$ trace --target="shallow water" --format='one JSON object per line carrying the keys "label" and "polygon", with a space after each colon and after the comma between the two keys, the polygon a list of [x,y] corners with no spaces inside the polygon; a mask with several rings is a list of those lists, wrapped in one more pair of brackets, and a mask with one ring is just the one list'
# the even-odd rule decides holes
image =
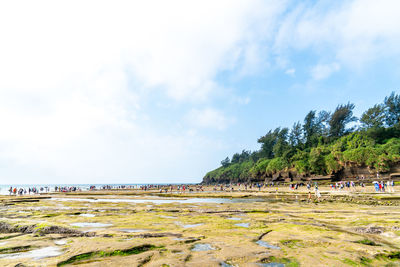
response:
{"label": "shallow water", "polygon": [[268,248],[273,249],[281,249],[280,247],[272,245],[265,241],[261,240],[260,240],[256,242],[258,245]]}
{"label": "shallow water", "polygon": [[215,250],[215,248],[214,248],[209,244],[195,244],[193,248],[192,247],[192,251],[204,251]]}
{"label": "shallow water", "polygon": [[95,223],[84,222],[80,223],[74,223],[70,224],[71,226],[84,227],[107,227],[112,225],[113,224],[99,223]]}
{"label": "shallow water", "polygon": [[83,198],[51,198],[52,200],[61,201],[71,201],[94,202],[98,202],[121,203],[148,203],[159,204],[182,203],[215,203],[219,204],[226,203],[245,203],[260,202],[264,202],[268,199],[254,198],[244,198],[246,199],[238,198],[195,198],[173,199],[162,198],[146,199],[113,199],[103,198],[99,199]]}
{"label": "shallow water", "polygon": [[179,225],[183,227],[184,228],[190,228],[197,227],[205,224],[202,223],[194,224],[188,224],[184,225],[180,223],[176,223]]}
{"label": "shallow water", "polygon": [[97,215],[91,214],[81,214],[78,216],[85,217],[94,217]]}
{"label": "shallow water", "polygon": [[17,253],[9,254],[4,254],[0,255],[0,258],[5,259],[30,258],[34,258],[36,260],[37,260],[50,257],[55,257],[60,255],[63,254],[63,253],[60,248],[56,247],[45,247],[43,248],[42,248],[26,252]]}
{"label": "shallow water", "polygon": [[56,240],[53,242],[57,245],[65,245],[66,244],[66,240]]}
{"label": "shallow water", "polygon": [[120,229],[120,231],[129,233],[133,233],[144,232],[149,231],[145,229]]}
{"label": "shallow water", "polygon": [[237,221],[242,220],[242,218],[236,217],[231,217],[226,219],[230,220],[234,220]]}
{"label": "shallow water", "polygon": [[243,227],[248,228],[249,227],[249,223],[237,223],[239,224],[235,224],[235,226]]}

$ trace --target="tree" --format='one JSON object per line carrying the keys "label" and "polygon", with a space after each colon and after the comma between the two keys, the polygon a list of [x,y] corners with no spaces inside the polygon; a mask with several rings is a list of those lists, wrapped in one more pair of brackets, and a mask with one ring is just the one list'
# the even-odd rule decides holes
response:
{"label": "tree", "polygon": [[350,103],[349,103],[345,105],[338,105],[330,118],[329,122],[330,130],[329,129],[330,136],[335,138],[340,137],[346,134],[351,132],[353,129],[346,129],[346,125],[349,123],[357,121],[357,118],[353,116],[353,110],[355,106],[354,104]]}
{"label": "tree", "polygon": [[325,137],[327,137],[329,133],[329,122],[331,118],[331,113],[323,110],[318,113],[318,116],[316,120],[316,133]]}
{"label": "tree", "polygon": [[226,157],[225,159],[221,161],[221,165],[224,167],[226,167],[230,164],[230,160],[229,157]]}
{"label": "tree", "polygon": [[240,159],[240,154],[238,153],[236,153],[232,156],[231,163],[239,163]]}
{"label": "tree", "polygon": [[316,136],[318,132],[318,125],[316,115],[316,111],[310,111],[306,116],[304,120],[303,128],[305,141],[306,147],[311,147],[316,144],[315,140],[317,140]]}
{"label": "tree", "polygon": [[288,138],[289,129],[287,128],[282,128],[281,130],[277,132],[276,137],[276,141],[274,146],[273,147],[273,153],[274,157],[280,157],[284,156],[285,152],[287,152],[289,149],[289,145],[287,140]]}
{"label": "tree", "polygon": [[274,157],[273,148],[276,143],[278,134],[280,132],[280,128],[276,128],[274,131],[270,130],[267,134],[261,137],[256,141],[261,144],[261,152],[263,155],[265,157],[270,159]]}
{"label": "tree", "polygon": [[384,126],[385,118],[385,109],[383,105],[381,104],[377,104],[370,108],[361,115],[360,121],[363,127],[368,129],[371,128],[380,128]]}
{"label": "tree", "polygon": [[385,111],[386,121],[387,126],[391,127],[399,123],[400,121],[400,95],[396,95],[393,91],[389,97],[385,97],[384,103],[385,107]]}
{"label": "tree", "polygon": [[300,122],[296,122],[293,126],[289,136],[289,144],[293,147],[295,148],[300,147],[303,145],[303,137],[302,126]]}
{"label": "tree", "polygon": [[243,162],[248,160],[249,159],[251,155],[251,151],[243,150],[242,151],[240,155],[239,162]]}

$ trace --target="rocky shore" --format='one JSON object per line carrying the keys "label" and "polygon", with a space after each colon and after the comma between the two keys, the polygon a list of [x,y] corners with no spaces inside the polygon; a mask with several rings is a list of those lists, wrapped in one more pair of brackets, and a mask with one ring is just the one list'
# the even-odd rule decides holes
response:
{"label": "rocky shore", "polygon": [[101,191],[21,197],[0,196],[0,266],[66,266],[79,264],[79,266],[397,266],[400,262],[400,193],[375,193],[371,187],[356,191],[333,191],[327,187],[320,188],[321,196],[319,200],[302,188],[296,191],[285,187],[252,190],[214,191],[214,187],[203,187],[204,191],[181,193],[177,192],[161,193],[157,191],[126,190],[122,191]]}

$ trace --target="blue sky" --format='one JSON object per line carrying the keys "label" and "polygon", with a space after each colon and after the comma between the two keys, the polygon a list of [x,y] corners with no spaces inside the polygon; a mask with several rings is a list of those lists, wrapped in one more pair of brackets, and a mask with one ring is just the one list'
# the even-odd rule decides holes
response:
{"label": "blue sky", "polygon": [[291,127],[295,121],[302,121],[309,110],[334,110],[338,104],[354,102],[356,117],[394,91],[399,93],[400,71],[400,3],[396,1],[288,1],[234,0],[208,1],[148,1],[17,1],[0,4],[0,96],[0,183],[116,183],[199,182],[206,172],[217,167],[222,159],[244,149],[258,150],[257,138],[278,126]]}

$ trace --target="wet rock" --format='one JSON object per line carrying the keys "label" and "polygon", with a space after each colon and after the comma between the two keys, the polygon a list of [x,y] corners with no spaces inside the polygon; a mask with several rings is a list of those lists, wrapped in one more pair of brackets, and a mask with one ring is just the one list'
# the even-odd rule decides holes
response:
{"label": "wet rock", "polygon": [[383,227],[374,226],[371,226],[367,227],[358,227],[354,229],[356,232],[366,234],[382,234],[385,230],[385,228]]}
{"label": "wet rock", "polygon": [[110,234],[103,234],[103,237],[107,238],[111,238],[114,236]]}
{"label": "wet rock", "polygon": [[271,232],[273,231],[271,230],[269,230],[265,232],[260,235],[257,239],[258,240],[262,240],[262,238]]}
{"label": "wet rock", "polygon": [[68,228],[57,226],[47,226],[42,228],[41,228],[34,231],[34,233],[38,231],[40,231],[40,235],[53,234],[58,234],[70,236],[92,236],[95,234],[93,233],[83,233],[83,232]]}
{"label": "wet rock", "polygon": [[182,234],[176,233],[145,233],[143,234],[136,235],[133,237],[140,238],[151,238],[168,237],[175,237],[179,238],[182,237]]}
{"label": "wet rock", "polygon": [[48,234],[59,234],[67,236],[75,237],[88,236],[94,236],[94,233],[83,233],[83,232],[72,229],[59,226],[52,226],[38,227],[36,224],[32,225],[12,225],[4,222],[0,222],[0,233],[18,233],[31,234],[31,233],[40,235],[41,236]]}

